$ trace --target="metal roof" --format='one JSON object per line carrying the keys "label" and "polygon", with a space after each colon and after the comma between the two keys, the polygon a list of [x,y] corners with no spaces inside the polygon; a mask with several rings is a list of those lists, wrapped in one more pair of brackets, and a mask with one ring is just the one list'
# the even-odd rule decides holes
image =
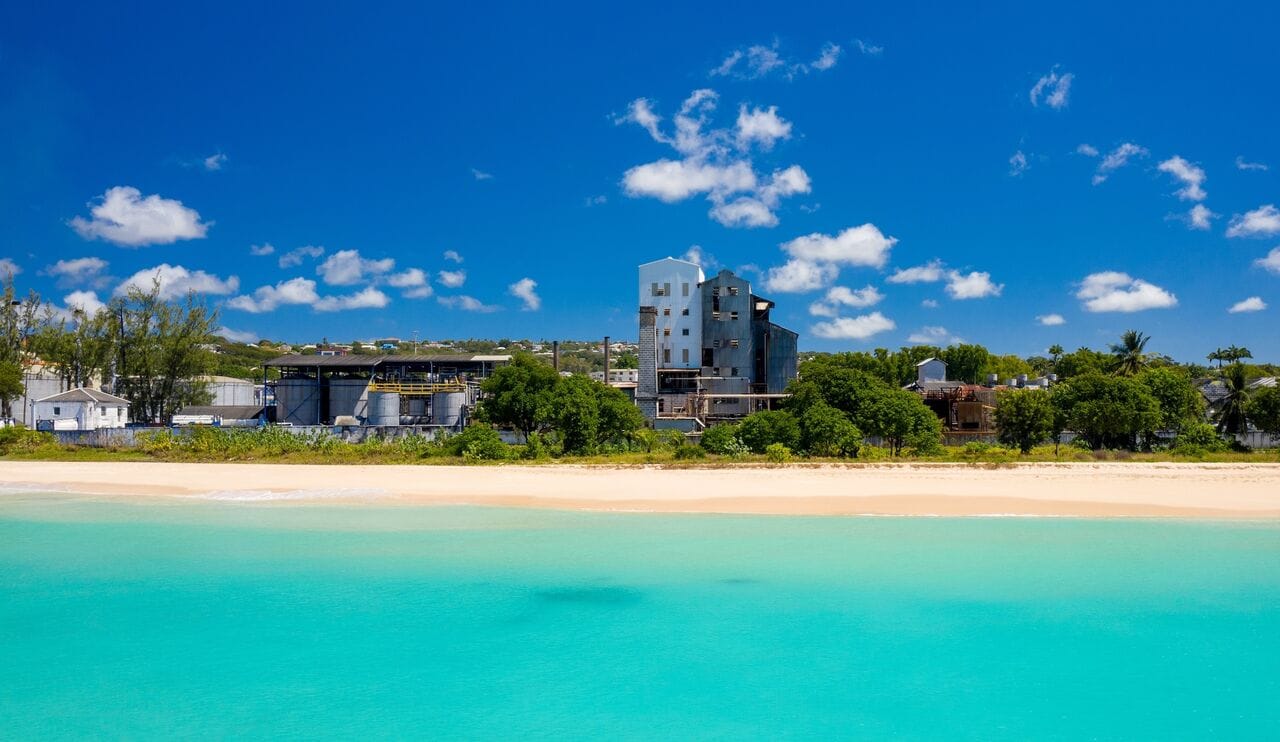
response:
{"label": "metal roof", "polygon": [[131,403],[127,400],[95,389],[85,388],[77,388],[36,400],[37,403],[48,402],[88,402],[116,406],[127,406]]}
{"label": "metal roof", "polygon": [[401,365],[405,364],[506,362],[511,360],[511,355],[489,355],[467,354],[435,355],[355,355],[330,356],[293,354],[266,361],[263,365],[269,367],[311,367],[334,368],[364,368],[371,369],[383,364]]}

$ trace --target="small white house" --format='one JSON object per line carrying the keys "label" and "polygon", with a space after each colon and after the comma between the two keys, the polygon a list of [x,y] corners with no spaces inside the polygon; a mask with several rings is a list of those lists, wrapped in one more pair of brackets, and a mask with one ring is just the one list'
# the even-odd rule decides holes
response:
{"label": "small white house", "polygon": [[32,416],[37,430],[94,430],[127,427],[129,401],[95,389],[77,388],[40,399],[32,403],[33,412]]}

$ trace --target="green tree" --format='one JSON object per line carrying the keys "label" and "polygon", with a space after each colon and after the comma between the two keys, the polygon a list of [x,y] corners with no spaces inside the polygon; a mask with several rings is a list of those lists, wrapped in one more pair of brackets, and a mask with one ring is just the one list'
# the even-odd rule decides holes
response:
{"label": "green tree", "polygon": [[1109,370],[1110,362],[1110,357],[1106,354],[1082,347],[1071,353],[1061,356],[1055,365],[1057,373],[1062,381],[1075,376],[1083,375],[1091,372],[1104,373]]}
{"label": "green tree", "polygon": [[1245,367],[1239,363],[1233,363],[1223,371],[1223,379],[1226,389],[1226,395],[1218,402],[1217,424],[1219,432],[1231,434],[1246,433],[1251,391]]}
{"label": "green tree", "polygon": [[767,410],[754,413],[744,418],[738,427],[738,437],[752,453],[763,453],[770,444],[779,443],[791,449],[798,447],[800,439],[800,428],[795,416],[784,410]]}
{"label": "green tree", "polygon": [[1038,390],[1006,391],[998,393],[995,421],[998,428],[1000,443],[1016,447],[1024,454],[1028,454],[1033,447],[1050,439],[1054,432],[1055,410],[1050,392]]}
{"label": "green tree", "polygon": [[736,425],[721,423],[710,427],[703,431],[700,442],[701,446],[711,453],[725,455],[736,452],[742,445],[738,438]]}
{"label": "green tree", "polygon": [[1021,374],[1031,374],[1034,370],[1028,362],[1015,355],[1008,354],[998,356],[992,355],[982,370],[983,375],[995,373],[1002,382],[1007,379],[1015,377]]}
{"label": "green tree", "polygon": [[947,365],[947,374],[949,379],[974,384],[980,381],[984,370],[990,360],[990,354],[986,348],[980,345],[972,344],[960,344],[951,346],[942,351],[941,358]]}
{"label": "green tree", "polygon": [[23,373],[21,365],[14,361],[0,361],[0,417],[12,417],[12,402],[23,395],[25,388],[23,378]]}
{"label": "green tree", "polygon": [[604,383],[594,382],[594,391],[599,414],[598,440],[602,443],[631,441],[637,432],[645,427],[646,421],[642,414],[632,401],[621,391]]}
{"label": "green tree", "polygon": [[1122,376],[1134,376],[1145,367],[1147,361],[1145,349],[1150,338],[1137,330],[1127,330],[1122,334],[1120,343],[1111,345],[1110,349],[1113,357],[1113,372]]}
{"label": "green tree", "polygon": [[1135,448],[1139,439],[1149,439],[1160,426],[1161,415],[1159,403],[1144,386],[1131,378],[1104,375],[1094,372],[1073,378],[1055,387],[1052,399],[1059,408],[1066,428],[1073,430],[1094,449],[1111,448]]}
{"label": "green tree", "polygon": [[491,376],[482,383],[481,388],[486,396],[478,405],[477,418],[495,425],[509,427],[521,433],[526,441],[531,433],[541,430],[549,423],[551,411],[551,395],[561,378],[552,367],[528,353],[521,352],[514,355],[510,363],[495,370]]}
{"label": "green tree", "polygon": [[889,447],[892,455],[899,456],[907,446],[920,449],[934,448],[940,443],[941,431],[941,422],[916,394],[904,390],[892,389],[878,395],[872,400],[866,413],[866,427],[858,426],[869,434],[881,437]]}
{"label": "green tree", "polygon": [[862,441],[862,434],[845,414],[825,402],[821,401],[810,406],[799,416],[800,436],[800,446],[808,455],[826,457],[849,457],[856,456]]}
{"label": "green tree", "polygon": [[587,454],[595,451],[600,441],[600,430],[601,418],[596,387],[598,383],[585,376],[575,375],[560,380],[551,394],[551,408],[555,429],[560,433],[564,451],[570,454]]}
{"label": "green tree", "polygon": [[127,294],[112,301],[104,311],[115,320],[112,329],[118,379],[114,393],[130,400],[130,415],[136,421],[165,421],[182,406],[193,404],[207,404],[210,397],[198,377],[209,373],[214,364],[213,353],[207,348],[213,339],[217,315],[192,292],[181,303],[163,300],[158,277],[148,292],[134,287]]}
{"label": "green tree", "polygon": [[1050,355],[1053,371],[1057,372],[1057,365],[1064,352],[1063,346],[1055,343],[1048,348],[1048,352]]}
{"label": "green tree", "polygon": [[1280,387],[1273,387],[1260,388],[1252,395],[1246,406],[1246,414],[1250,422],[1258,429],[1276,438],[1280,438]]}
{"label": "green tree", "polygon": [[34,352],[46,363],[50,370],[58,374],[69,388],[91,386],[95,379],[104,378],[114,357],[118,339],[114,337],[112,317],[109,312],[102,310],[92,314],[76,309],[69,319],[55,317],[52,312],[47,313],[44,324],[32,336],[30,344]]}
{"label": "green tree", "polygon": [[1160,413],[1159,427],[1164,430],[1179,432],[1187,425],[1204,422],[1204,398],[1192,385],[1190,376],[1185,370],[1175,367],[1146,368],[1135,377],[1158,402]]}

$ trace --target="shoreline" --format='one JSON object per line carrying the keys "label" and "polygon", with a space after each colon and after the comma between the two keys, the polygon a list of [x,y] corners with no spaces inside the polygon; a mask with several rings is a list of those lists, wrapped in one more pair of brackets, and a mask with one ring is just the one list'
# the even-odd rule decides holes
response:
{"label": "shoreline", "polygon": [[0,461],[0,487],[15,492],[46,492],[149,499],[183,497],[251,504],[379,506],[465,505],[617,512],[873,516],[987,516],[1195,518],[1280,520],[1280,464],[1136,463],[1024,463],[993,468],[963,464],[903,464],[750,466],[706,468],[619,467],[583,465],[543,466],[427,467],[408,465],[349,465],[134,462],[52,462]]}

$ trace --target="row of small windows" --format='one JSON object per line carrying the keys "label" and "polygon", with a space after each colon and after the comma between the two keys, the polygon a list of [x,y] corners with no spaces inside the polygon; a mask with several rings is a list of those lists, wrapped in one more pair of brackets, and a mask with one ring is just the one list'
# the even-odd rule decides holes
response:
{"label": "row of small windows", "polygon": [[[726,287],[727,295],[732,296],[739,296],[739,288],[735,286]],[[712,287],[712,296],[717,297],[721,295],[720,291],[720,287]]]}
{"label": "row of small windows", "polygon": [[[671,316],[671,309],[668,307],[663,309],[663,316]],[[689,308],[685,308],[681,310],[681,316],[689,316]]]}
{"label": "row of small windows", "polygon": [[[664,337],[669,337],[671,334],[671,328],[664,328],[663,333]],[[681,333],[684,336],[689,336],[690,333],[688,328],[682,328]]]}
{"label": "row of small windows", "polygon": [[[724,312],[718,311],[712,311],[712,319],[717,321],[723,319]],[[727,313],[728,315],[728,319],[732,321],[738,320],[740,314],[736,311],[731,311]]]}
{"label": "row of small windows", "polygon": [[[688,363],[690,359],[690,354],[689,349],[686,348],[681,350],[681,363]],[[667,364],[671,363],[671,349],[665,348],[663,351],[663,363]]]}
{"label": "row of small windows", "polygon": [[[651,282],[651,296],[672,296],[671,284],[667,282],[660,284],[656,282]],[[681,284],[681,292],[683,297],[688,297],[690,293],[690,284],[686,282]]]}

